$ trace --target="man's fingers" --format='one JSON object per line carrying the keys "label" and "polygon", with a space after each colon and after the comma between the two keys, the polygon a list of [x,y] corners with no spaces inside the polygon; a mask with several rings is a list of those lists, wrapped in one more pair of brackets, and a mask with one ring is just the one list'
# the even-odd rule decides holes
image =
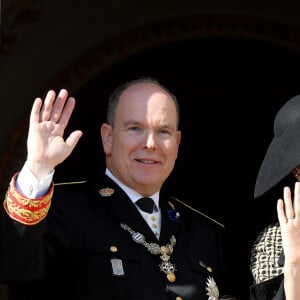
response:
{"label": "man's fingers", "polygon": [[43,103],[43,105],[41,109],[40,116],[40,121],[47,121],[50,119],[52,110],[53,103],[55,100],[56,94],[53,90],[49,90],[47,94]]}
{"label": "man's fingers", "polygon": [[67,100],[68,102],[68,91],[65,89],[61,89],[55,100],[55,102],[53,102],[51,110],[50,120],[54,122],[58,122],[60,119],[66,103]]}
{"label": "man's fingers", "polygon": [[71,98],[68,98],[66,103],[65,104],[61,113],[59,123],[63,126],[61,127],[66,128],[67,125],[74,109],[75,105],[75,99],[73,97],[69,97]]}
{"label": "man's fingers", "polygon": [[77,144],[79,140],[83,134],[82,131],[78,130],[75,131],[73,131],[66,140],[65,143],[66,141],[66,143],[69,147],[71,151],[71,153]]}
{"label": "man's fingers", "polygon": [[59,93],[56,98],[56,93],[52,90],[48,91],[44,101],[40,98],[36,98],[33,105],[30,117],[30,123],[38,123],[44,121],[48,121],[50,120],[56,123],[59,123],[65,128],[69,120],[74,108],[75,104],[75,99],[72,97],[68,98],[68,91],[65,89],[61,89]]}
{"label": "man's fingers", "polygon": [[43,104],[43,103],[41,98],[36,98],[33,104],[30,116],[30,124],[37,123],[39,123],[40,115],[40,111]]}

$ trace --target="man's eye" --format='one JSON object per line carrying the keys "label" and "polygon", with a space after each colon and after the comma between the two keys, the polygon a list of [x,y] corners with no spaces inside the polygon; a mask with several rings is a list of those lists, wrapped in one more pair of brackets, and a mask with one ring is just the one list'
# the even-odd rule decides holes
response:
{"label": "man's eye", "polygon": [[166,129],[163,129],[159,131],[159,133],[165,135],[169,135],[170,133],[170,131]]}
{"label": "man's eye", "polygon": [[132,126],[128,128],[128,131],[134,131],[132,132],[136,131],[140,131],[142,129],[140,127],[136,126]]}

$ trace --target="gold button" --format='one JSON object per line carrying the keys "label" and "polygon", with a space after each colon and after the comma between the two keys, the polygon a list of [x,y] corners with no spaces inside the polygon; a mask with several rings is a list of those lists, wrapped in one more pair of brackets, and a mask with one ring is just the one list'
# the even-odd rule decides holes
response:
{"label": "gold button", "polygon": [[155,216],[151,216],[151,220],[154,221],[156,220],[156,217]]}
{"label": "gold button", "polygon": [[178,297],[177,295],[176,300],[183,300],[183,298],[179,296]]}
{"label": "gold button", "polygon": [[154,228],[157,228],[157,225],[156,224],[152,224],[153,229]]}
{"label": "gold button", "polygon": [[110,249],[110,251],[114,253],[118,251],[117,247],[115,246],[111,246]]}
{"label": "gold button", "polygon": [[176,281],[176,277],[174,273],[172,272],[168,274],[167,277],[168,281],[172,283]]}

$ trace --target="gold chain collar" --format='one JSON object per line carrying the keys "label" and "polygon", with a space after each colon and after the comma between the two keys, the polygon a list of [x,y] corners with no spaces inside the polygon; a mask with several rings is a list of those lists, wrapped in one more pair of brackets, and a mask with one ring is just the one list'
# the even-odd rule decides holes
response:
{"label": "gold chain collar", "polygon": [[160,259],[163,261],[159,264],[160,269],[163,273],[167,275],[167,278],[169,282],[173,282],[177,279],[174,273],[176,271],[175,264],[171,263],[170,260],[174,247],[176,244],[176,239],[174,235],[173,234],[170,238],[170,243],[169,243],[164,246],[159,246],[158,244],[154,243],[150,243],[146,242],[145,237],[144,235],[131,229],[128,225],[124,223],[120,223],[121,228],[129,232],[134,242],[135,242],[144,246],[148,251],[149,252],[154,255],[160,255]]}

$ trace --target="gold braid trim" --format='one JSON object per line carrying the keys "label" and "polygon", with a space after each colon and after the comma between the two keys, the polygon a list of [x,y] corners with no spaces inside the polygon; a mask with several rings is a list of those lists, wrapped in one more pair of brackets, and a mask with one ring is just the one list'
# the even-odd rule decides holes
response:
{"label": "gold braid trim", "polygon": [[6,211],[9,216],[13,219],[23,224],[28,225],[34,225],[38,223],[45,218],[49,210],[53,193],[54,186],[53,182],[49,191],[45,196],[38,198],[34,199],[28,198],[17,191],[16,186],[16,178],[18,174],[15,174],[12,178],[7,192],[3,204]]}
{"label": "gold braid trim", "polygon": [[210,220],[224,228],[225,228],[225,225],[224,225],[216,220],[212,218],[198,210],[197,210],[191,206],[180,200],[174,197],[171,197],[171,198],[180,203],[186,207],[190,209],[198,214],[199,214]]}

